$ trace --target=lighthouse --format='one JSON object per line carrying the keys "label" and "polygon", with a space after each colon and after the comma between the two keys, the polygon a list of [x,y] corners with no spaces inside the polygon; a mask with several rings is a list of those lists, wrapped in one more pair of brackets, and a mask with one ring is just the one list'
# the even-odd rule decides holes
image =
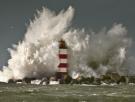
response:
{"label": "lighthouse", "polygon": [[58,57],[59,59],[58,70],[56,74],[56,79],[60,81],[60,83],[64,83],[64,81],[68,76],[68,48],[65,41],[62,39],[59,41],[59,50]]}

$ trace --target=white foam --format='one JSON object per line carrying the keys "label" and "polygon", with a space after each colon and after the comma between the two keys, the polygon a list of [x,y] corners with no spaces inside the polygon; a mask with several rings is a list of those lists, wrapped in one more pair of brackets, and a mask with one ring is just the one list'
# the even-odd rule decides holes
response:
{"label": "white foam", "polygon": [[[113,69],[116,71],[121,68],[123,64],[123,59],[121,62],[119,57],[120,57],[125,56],[126,52],[123,52],[122,56],[118,53],[120,48],[126,49],[129,43],[129,40],[126,35],[127,35],[127,30],[120,24],[115,25],[109,30],[108,31],[104,30],[100,31],[99,33],[87,32],[83,29],[76,29],[72,28],[71,23],[72,19],[74,15],[74,9],[70,6],[66,11],[62,11],[58,14],[51,11],[46,8],[43,8],[43,10],[38,12],[38,13],[34,20],[30,22],[30,24],[25,35],[25,36],[24,40],[13,46],[13,48],[9,49],[9,51],[11,55],[11,59],[8,60],[8,66],[4,68],[2,72],[0,72],[0,81],[8,82],[8,79],[21,79],[25,77],[41,77],[55,75],[53,74],[57,71],[57,67],[59,63],[58,54],[58,42],[62,37],[65,41],[69,49],[68,51],[69,57],[69,67],[68,71],[71,76],[76,78],[78,74],[74,75],[73,76],[72,72],[78,73],[83,76],[88,77],[89,77],[93,76],[98,77],[102,74],[111,69]],[[93,63],[95,63],[97,68],[95,68]],[[120,50],[121,53],[124,50]]]}

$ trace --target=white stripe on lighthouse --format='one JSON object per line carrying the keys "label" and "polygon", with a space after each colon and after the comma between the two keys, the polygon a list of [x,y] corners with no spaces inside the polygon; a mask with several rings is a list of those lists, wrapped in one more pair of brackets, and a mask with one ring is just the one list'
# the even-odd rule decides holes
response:
{"label": "white stripe on lighthouse", "polygon": [[68,54],[68,53],[67,49],[60,49],[59,52],[59,54]]}
{"label": "white stripe on lighthouse", "polygon": [[67,68],[66,67],[63,67],[59,68],[58,72],[67,72]]}
{"label": "white stripe on lighthouse", "polygon": [[60,63],[68,63],[68,60],[66,59],[60,59]]}

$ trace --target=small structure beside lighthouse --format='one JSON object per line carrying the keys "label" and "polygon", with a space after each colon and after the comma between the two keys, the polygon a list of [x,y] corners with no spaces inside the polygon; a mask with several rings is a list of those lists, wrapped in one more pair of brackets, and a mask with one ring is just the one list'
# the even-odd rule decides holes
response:
{"label": "small structure beside lighthouse", "polygon": [[68,48],[65,41],[62,39],[59,41],[59,51],[58,55],[59,61],[58,70],[56,74],[56,78],[59,82],[60,80],[60,83],[64,83],[65,80],[68,76]]}

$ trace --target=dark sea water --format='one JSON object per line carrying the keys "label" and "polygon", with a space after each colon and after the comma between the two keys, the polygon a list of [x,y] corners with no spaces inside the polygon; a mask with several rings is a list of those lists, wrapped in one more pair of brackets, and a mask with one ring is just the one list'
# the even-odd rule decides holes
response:
{"label": "dark sea water", "polygon": [[88,85],[50,85],[46,86],[36,85],[25,85],[7,84],[2,84],[1,82],[0,87],[0,102],[135,102],[135,85],[104,85],[100,86]]}

